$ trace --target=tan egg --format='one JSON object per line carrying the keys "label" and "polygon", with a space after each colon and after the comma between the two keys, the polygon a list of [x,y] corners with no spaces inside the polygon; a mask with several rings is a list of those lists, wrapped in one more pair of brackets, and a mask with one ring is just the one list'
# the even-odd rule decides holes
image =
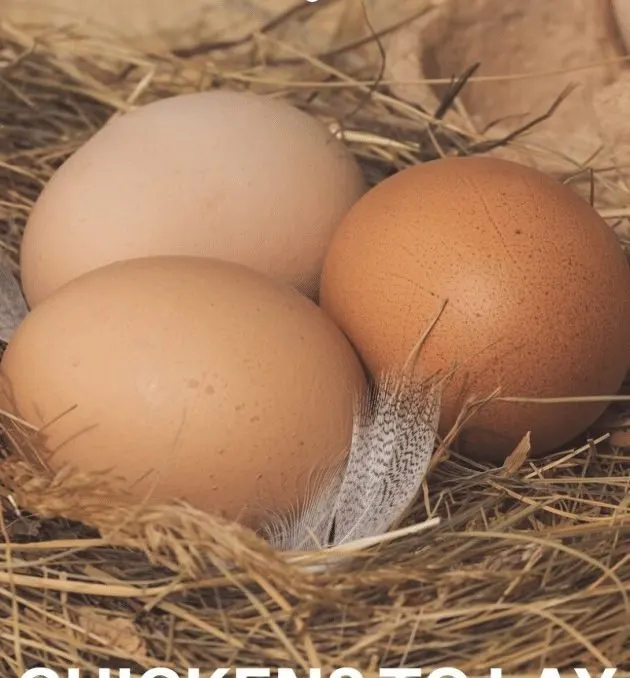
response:
{"label": "tan egg", "polygon": [[[373,375],[401,365],[446,301],[446,308],[419,355],[426,374],[455,370],[446,384],[440,430],[447,434],[467,401],[490,396],[498,388],[502,397],[546,398],[585,397],[615,394],[623,381],[630,353],[630,272],[617,237],[591,206],[571,190],[539,172],[511,162],[485,158],[457,158],[434,161],[402,171],[371,190],[351,210],[334,236],[323,270],[321,305],[345,332]],[[482,458],[503,459],[530,430],[534,453],[542,453],[563,445],[585,430],[604,411],[605,403],[530,404],[494,401],[469,422],[459,438],[460,451]]]}
{"label": "tan egg", "polygon": [[63,164],[42,191],[29,217],[20,251],[23,288],[29,304],[33,307],[66,282],[89,270],[123,259],[161,255],[208,256],[241,263],[301,289],[306,294],[316,298],[323,258],[332,233],[348,209],[366,191],[364,177],[352,154],[318,120],[283,101],[253,94],[218,90],[163,99],[111,120]]}
{"label": "tan egg", "polygon": [[289,287],[241,265],[206,258],[186,257],[155,257],[118,262],[85,274],[52,294],[29,314],[11,340],[0,364],[2,382],[10,387],[13,411],[38,428],[46,424],[45,443],[53,470],[67,463],[86,471],[108,470],[125,478],[135,497],[162,500],[182,499],[201,509],[253,524],[270,512],[282,512],[300,504],[312,474],[344,459],[351,441],[353,408],[364,387],[363,370],[345,337],[314,303]]}
{"label": "tan egg", "polygon": [[615,25],[623,41],[626,53],[630,50],[630,0],[609,0]]}

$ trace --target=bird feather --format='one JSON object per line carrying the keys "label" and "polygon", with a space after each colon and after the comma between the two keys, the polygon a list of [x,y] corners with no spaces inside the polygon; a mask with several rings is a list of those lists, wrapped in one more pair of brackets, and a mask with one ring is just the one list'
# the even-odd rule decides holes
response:
{"label": "bird feather", "polygon": [[383,534],[400,520],[417,496],[429,466],[436,439],[436,432],[440,409],[441,391],[437,383],[423,382],[405,375],[392,373],[387,375],[370,389],[366,398],[357,403],[350,449],[345,462],[323,472],[313,474],[313,484],[300,512],[272,519],[265,528],[266,536],[274,547],[280,550],[302,551],[335,546]]}
{"label": "bird feather", "polygon": [[439,386],[430,386],[403,376],[387,375],[379,383],[374,395],[371,417],[367,411],[359,418],[353,439],[348,463],[334,509],[334,545],[382,534],[395,524],[416,498],[429,465],[436,438],[437,419],[439,414]]}
{"label": "bird feather", "polygon": [[28,308],[19,284],[6,262],[0,259],[0,341],[8,343],[12,337],[15,330],[26,316],[28,312]]}

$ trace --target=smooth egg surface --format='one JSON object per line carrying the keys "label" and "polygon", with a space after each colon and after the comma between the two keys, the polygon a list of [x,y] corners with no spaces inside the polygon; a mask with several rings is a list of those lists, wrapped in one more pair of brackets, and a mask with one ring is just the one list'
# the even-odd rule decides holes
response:
{"label": "smooth egg surface", "polygon": [[298,288],[309,296],[316,298],[324,255],[335,227],[366,187],[363,175],[352,154],[315,118],[284,101],[250,93],[219,90],[166,98],[112,119],[70,157],[53,176],[39,196],[29,216],[21,246],[20,261],[24,291],[29,304],[34,307],[64,283],[88,271],[119,260],[160,255],[208,256],[241,263]]}
{"label": "smooth egg surface", "polygon": [[143,258],[114,263],[78,277],[49,296],[28,315],[10,342],[0,364],[0,376],[11,411],[42,430],[48,463],[54,470],[68,464],[87,472],[109,470],[123,479],[133,498],[170,501],[179,498],[201,509],[254,525],[263,516],[300,506],[314,472],[324,471],[345,458],[350,444],[356,399],[363,395],[364,377],[359,361],[345,337],[314,303],[293,289],[241,265],[207,258],[178,256]]}
{"label": "smooth egg surface", "polygon": [[[322,275],[321,304],[348,336],[373,376],[399,368],[446,302],[442,315],[421,350],[419,371],[446,377],[440,433],[450,432],[466,403],[493,396],[540,399],[613,395],[618,391],[628,367],[630,352],[630,271],[616,235],[591,206],[570,189],[538,171],[511,162],[479,157],[442,159],[403,170],[371,190],[349,211],[332,240]],[[468,422],[459,435],[459,450],[482,459],[503,459],[530,430],[533,451],[540,454],[564,444],[585,430],[602,412],[607,403],[599,402],[558,404],[502,402],[495,399]]]}

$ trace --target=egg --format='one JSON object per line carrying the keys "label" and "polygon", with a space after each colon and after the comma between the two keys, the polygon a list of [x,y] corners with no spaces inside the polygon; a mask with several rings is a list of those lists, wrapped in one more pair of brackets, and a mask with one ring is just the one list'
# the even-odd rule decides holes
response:
{"label": "egg", "polygon": [[625,47],[626,51],[630,48],[630,0],[610,0],[610,6],[612,10],[613,21]]}
{"label": "egg", "polygon": [[363,370],[347,339],[314,303],[295,290],[243,265],[203,257],[163,256],[116,262],[79,276],[42,301],[19,326],[0,362],[0,377],[9,411],[41,430],[43,453],[53,471],[69,465],[86,472],[110,471],[133,500],[183,500],[200,509],[254,526],[270,515],[299,507],[315,476],[343,460],[350,446],[355,401],[363,396]]}
{"label": "egg", "polygon": [[28,303],[34,307],[64,283],[92,269],[123,259],[163,255],[209,256],[247,265],[316,297],[324,255],[333,232],[341,218],[366,189],[364,176],[351,153],[315,118],[284,101],[251,93],[217,90],[162,99],[110,120],[60,167],[42,191],[29,216],[22,240],[20,262],[24,290]]}
{"label": "egg", "polygon": [[417,378],[439,375],[444,379],[440,434],[451,431],[459,414],[473,401],[494,396],[461,430],[458,440],[459,451],[478,459],[500,461],[531,431],[532,454],[543,454],[565,444],[584,431],[604,410],[605,402],[523,403],[497,399],[496,388],[500,397],[538,399],[615,395],[623,380],[630,356],[630,272],[616,235],[590,205],[569,188],[538,171],[512,162],[482,157],[440,159],[400,171],[371,190],[350,211],[333,237],[322,275],[321,304],[352,342],[370,372],[377,377],[401,366],[436,317],[440,317],[420,351]]}

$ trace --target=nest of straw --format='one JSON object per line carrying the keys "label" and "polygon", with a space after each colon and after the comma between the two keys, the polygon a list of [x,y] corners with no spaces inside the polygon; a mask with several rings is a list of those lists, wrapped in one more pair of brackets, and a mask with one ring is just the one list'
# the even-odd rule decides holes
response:
{"label": "nest of straw", "polygon": [[[5,453],[0,463],[1,537],[0,550],[0,675],[10,677],[38,665],[62,672],[75,665],[90,675],[99,667],[130,667],[139,673],[156,666],[213,670],[220,666],[356,667],[367,676],[379,668],[456,666],[472,677],[500,665],[507,675],[533,675],[544,666],[559,667],[630,668],[630,516],[628,496],[630,457],[623,434],[624,412],[618,408],[582,446],[536,462],[516,453],[503,468],[492,468],[445,454],[426,480],[421,498],[402,530],[360,551],[339,553],[335,568],[328,566],[327,554],[277,554],[251,532],[181,506],[131,508],[113,501],[103,480],[67,471],[53,478],[41,473],[23,456]],[[21,230],[33,202],[53,171],[117,111],[165,96],[217,86],[279,92],[328,123],[336,122],[373,183],[409,164],[431,160],[444,153],[482,153],[517,139],[484,139],[443,123],[444,114],[467,78],[454,82],[436,115],[398,100],[377,82],[379,69],[349,74],[338,66],[338,53],[316,58],[269,49],[273,39],[247,38],[236,44],[217,44],[174,54],[148,55],[80,33],[60,32],[34,38],[6,25],[0,31],[0,223],[3,248],[16,266]],[[418,532],[412,526],[437,516],[441,522]]]}

